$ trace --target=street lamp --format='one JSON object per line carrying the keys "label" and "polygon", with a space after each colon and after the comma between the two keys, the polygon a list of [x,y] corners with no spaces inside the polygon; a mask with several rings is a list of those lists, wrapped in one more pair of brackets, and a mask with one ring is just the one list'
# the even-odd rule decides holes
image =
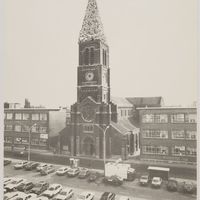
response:
{"label": "street lamp", "polygon": [[104,130],[101,126],[100,127],[97,123],[97,127],[101,129],[103,132],[103,145],[104,143],[103,148],[103,155],[104,169],[104,174],[105,176],[105,171],[106,157],[106,133],[107,129],[111,126],[109,125],[108,124]]}
{"label": "street lamp", "polygon": [[37,125],[36,123],[32,125],[29,129],[29,143],[28,156],[28,161],[30,161],[30,157],[31,145],[31,131],[33,127]]}

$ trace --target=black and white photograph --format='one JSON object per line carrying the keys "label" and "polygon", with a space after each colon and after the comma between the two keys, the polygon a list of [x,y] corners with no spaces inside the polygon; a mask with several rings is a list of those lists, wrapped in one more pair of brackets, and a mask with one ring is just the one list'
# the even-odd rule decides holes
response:
{"label": "black and white photograph", "polygon": [[2,146],[3,150],[2,163],[3,178],[2,185],[2,199],[7,200],[198,200],[198,146],[199,142],[198,125],[198,44],[198,33],[197,0],[11,0],[5,0],[3,16],[3,83],[2,138]]}

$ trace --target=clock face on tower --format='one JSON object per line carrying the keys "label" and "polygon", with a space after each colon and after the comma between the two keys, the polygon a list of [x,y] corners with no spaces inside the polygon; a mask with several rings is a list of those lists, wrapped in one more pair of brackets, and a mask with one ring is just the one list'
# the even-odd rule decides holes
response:
{"label": "clock face on tower", "polygon": [[85,75],[85,79],[88,81],[92,81],[94,78],[94,73],[90,71],[88,72],[86,72]]}
{"label": "clock face on tower", "polygon": [[93,121],[95,117],[95,109],[93,107],[89,106],[84,106],[81,111],[81,115],[84,121],[89,122]]}

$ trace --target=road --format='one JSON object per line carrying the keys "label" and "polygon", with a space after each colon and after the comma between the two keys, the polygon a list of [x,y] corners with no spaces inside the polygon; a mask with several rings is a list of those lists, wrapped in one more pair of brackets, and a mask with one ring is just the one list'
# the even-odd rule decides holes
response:
{"label": "road", "polygon": [[[118,195],[123,195],[127,196],[134,197],[133,200],[189,200],[194,200],[197,198],[191,195],[182,194],[177,192],[168,192],[165,188],[157,189],[153,189],[149,186],[150,187],[143,187],[139,186],[138,181],[136,180],[132,182],[126,182],[121,186],[120,187],[108,186],[101,183],[98,184],[94,183],[89,183],[85,180],[79,179],[77,177],[73,178],[70,178],[66,176],[58,176],[54,173],[50,174],[46,176],[41,176],[38,172],[34,171],[26,171],[22,169],[20,170],[14,170],[13,165],[18,161],[16,160],[12,160],[12,164],[4,167],[4,176],[7,177],[21,177],[34,182],[37,182],[41,180],[44,180],[50,183],[58,183],[63,185],[63,187],[70,187],[74,188],[75,193],[78,194],[85,190],[93,191],[95,194],[95,200],[100,199],[101,194],[106,191],[113,192],[117,194]],[[56,169],[60,167],[60,165],[55,165]],[[76,200],[76,195],[75,198]]]}

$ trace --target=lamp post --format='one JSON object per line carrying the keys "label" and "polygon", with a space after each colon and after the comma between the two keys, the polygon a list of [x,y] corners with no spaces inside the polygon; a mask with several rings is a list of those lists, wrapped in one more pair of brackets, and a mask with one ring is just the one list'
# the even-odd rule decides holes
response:
{"label": "lamp post", "polygon": [[97,123],[97,127],[101,129],[103,133],[103,145],[104,143],[103,148],[103,155],[104,169],[104,174],[105,176],[105,171],[106,157],[106,133],[107,129],[111,126],[109,125],[108,124],[104,130],[101,126],[100,127]]}
{"label": "lamp post", "polygon": [[33,127],[37,125],[36,123],[32,125],[29,129],[29,142],[28,155],[28,161],[30,161],[30,157],[31,145],[31,131]]}

